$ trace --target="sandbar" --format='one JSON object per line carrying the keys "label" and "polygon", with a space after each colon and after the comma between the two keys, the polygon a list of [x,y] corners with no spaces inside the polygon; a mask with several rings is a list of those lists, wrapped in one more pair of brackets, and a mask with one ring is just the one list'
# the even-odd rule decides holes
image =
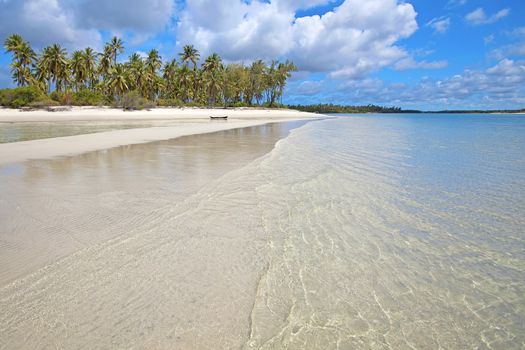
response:
{"label": "sandbar", "polygon": [[[0,122],[7,123],[69,122],[82,121],[161,121],[169,122],[169,125],[152,127],[109,131],[105,132],[0,144],[0,165],[22,162],[27,160],[46,159],[62,156],[68,156],[126,145],[173,139],[178,137],[260,125],[273,122],[321,118],[318,114],[309,113],[286,109],[272,109],[250,108],[227,109],[183,108],[157,108],[150,110],[128,112],[119,109],[100,107],[74,107],[65,111],[52,112],[39,110],[35,111],[22,111],[11,109],[0,109]],[[228,120],[211,120],[210,116],[228,116]]]}

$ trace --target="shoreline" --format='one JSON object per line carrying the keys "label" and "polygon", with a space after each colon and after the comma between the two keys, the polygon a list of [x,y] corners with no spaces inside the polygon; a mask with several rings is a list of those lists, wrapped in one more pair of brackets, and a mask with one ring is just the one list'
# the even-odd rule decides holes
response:
{"label": "shoreline", "polygon": [[[323,118],[323,115],[292,110],[254,109],[232,109],[166,108],[158,108],[147,111],[126,111],[110,108],[74,107],[70,110],[53,112],[39,110],[35,111],[23,111],[8,109],[0,109],[0,122],[9,123],[38,122],[117,121],[152,121],[156,120],[170,122],[170,126],[154,126],[146,128],[125,129],[96,133],[41,139],[0,144],[0,166],[32,160],[49,159],[64,156],[70,156],[122,146],[174,139],[179,137],[261,125],[276,122],[284,122],[298,120],[313,120]],[[228,115],[228,121],[211,121],[209,116],[223,116]]]}
{"label": "shoreline", "polygon": [[190,120],[201,119],[209,120],[209,117],[225,116],[226,115],[231,119],[240,119],[271,118],[275,117],[284,118],[288,117],[295,118],[303,116],[319,116],[320,114],[289,109],[276,109],[252,107],[230,108],[164,107],[157,107],[150,109],[126,111],[120,108],[87,106],[78,107],[74,106],[64,110],[49,111],[45,110],[37,110],[23,111],[19,109],[5,108],[0,108],[0,122],[12,123],[13,122],[44,122],[67,121],[82,121],[147,120],[173,120],[188,119]]}

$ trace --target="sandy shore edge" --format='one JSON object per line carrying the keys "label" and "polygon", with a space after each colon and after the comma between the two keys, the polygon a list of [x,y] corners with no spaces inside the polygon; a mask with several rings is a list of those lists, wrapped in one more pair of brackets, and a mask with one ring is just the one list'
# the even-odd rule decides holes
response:
{"label": "sandy shore edge", "polygon": [[[29,160],[46,159],[62,156],[69,156],[112,148],[120,146],[166,140],[184,136],[214,132],[231,129],[261,125],[274,122],[283,122],[297,120],[307,120],[320,119],[322,115],[291,110],[277,109],[233,109],[158,108],[148,111],[125,112],[117,109],[77,107],[67,111],[58,112],[36,111],[25,112],[7,109],[0,109],[0,122],[63,122],[86,121],[132,121],[142,120],[146,121],[161,120],[170,121],[170,126],[158,126],[146,128],[127,129],[88,134],[0,144],[0,165],[12,164]],[[228,116],[228,121],[211,121],[209,116]]]}

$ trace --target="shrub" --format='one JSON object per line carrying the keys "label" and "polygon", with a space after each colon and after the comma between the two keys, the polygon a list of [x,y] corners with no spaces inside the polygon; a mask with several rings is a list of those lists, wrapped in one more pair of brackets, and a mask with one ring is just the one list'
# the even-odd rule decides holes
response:
{"label": "shrub", "polygon": [[233,107],[239,108],[242,107],[248,107],[248,104],[244,102],[237,102],[233,104]]}
{"label": "shrub", "polygon": [[182,101],[177,99],[159,99],[157,100],[157,104],[158,106],[167,107],[179,107],[183,105]]}
{"label": "shrub", "polygon": [[79,106],[96,106],[103,105],[107,103],[107,97],[103,94],[99,92],[90,91],[90,90],[85,89],[77,92],[73,93],[72,98],[72,104]]}
{"label": "shrub", "polygon": [[63,95],[62,93],[57,91],[54,91],[50,93],[49,96],[51,99],[59,103],[60,103],[63,97]]}
{"label": "shrub", "polygon": [[9,107],[14,108],[19,108],[25,106],[26,106],[30,103],[28,103],[22,98],[17,98],[13,100],[10,103]]}
{"label": "shrub", "polygon": [[67,91],[63,93],[61,98],[59,102],[63,105],[68,105],[68,106],[72,104],[73,96],[72,92],[71,91]]}
{"label": "shrub", "polygon": [[184,103],[184,106],[187,107],[200,107],[204,106],[200,103],[191,101],[192,102],[188,102]]}
{"label": "shrub", "polygon": [[8,89],[0,89],[0,106],[7,106],[8,104],[8,96],[9,94]]}
{"label": "shrub", "polygon": [[135,91],[131,91],[122,96],[117,105],[125,110],[140,110],[147,109],[155,107],[155,103],[146,99],[146,98],[142,97],[139,92]]}
{"label": "shrub", "polygon": [[48,107],[57,106],[59,105],[59,103],[49,98],[48,98],[41,100],[32,102],[28,105],[29,107],[39,109],[44,109]]}
{"label": "shrub", "polygon": [[35,101],[41,100],[45,98],[45,94],[40,91],[37,87],[31,86],[26,87],[20,87],[12,89],[5,89],[1,90],[0,97],[0,105],[12,108],[17,108],[21,107],[26,106]]}

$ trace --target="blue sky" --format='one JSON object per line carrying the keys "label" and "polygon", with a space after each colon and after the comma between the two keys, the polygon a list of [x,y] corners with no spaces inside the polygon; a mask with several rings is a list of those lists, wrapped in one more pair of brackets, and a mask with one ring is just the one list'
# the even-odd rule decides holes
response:
{"label": "blue sky", "polygon": [[[91,46],[98,49],[113,35],[123,37],[127,49],[124,58],[133,51],[145,52],[156,47],[165,59],[174,58],[184,44],[193,43],[204,56],[216,51],[228,62],[248,62],[257,58],[292,59],[300,69],[289,82],[283,102],[295,104],[321,103],[394,105],[406,108],[433,109],[458,108],[525,108],[525,0],[406,0],[272,0],[262,1],[222,0],[133,0],[0,0],[0,39],[17,32],[22,35],[38,50],[57,41],[71,50]],[[12,85],[9,74],[10,57],[3,53],[0,57],[0,86]]]}

